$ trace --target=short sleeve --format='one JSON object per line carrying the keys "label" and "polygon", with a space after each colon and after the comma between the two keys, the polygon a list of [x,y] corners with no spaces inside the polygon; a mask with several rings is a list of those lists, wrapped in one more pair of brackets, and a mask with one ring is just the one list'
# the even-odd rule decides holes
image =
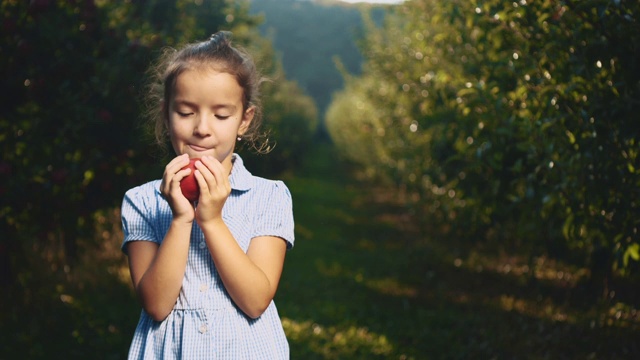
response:
{"label": "short sleeve", "polygon": [[281,181],[274,181],[267,186],[258,203],[258,209],[254,223],[255,224],[252,238],[262,236],[273,236],[283,238],[287,243],[287,249],[292,248],[294,243],[294,224],[291,194],[285,184]]}
{"label": "short sleeve", "polygon": [[154,229],[151,213],[153,206],[149,202],[149,198],[145,195],[141,188],[135,188],[128,191],[125,195],[122,203],[121,212],[121,218],[124,236],[122,247],[122,251],[126,253],[126,244],[131,241],[141,240],[159,242]]}

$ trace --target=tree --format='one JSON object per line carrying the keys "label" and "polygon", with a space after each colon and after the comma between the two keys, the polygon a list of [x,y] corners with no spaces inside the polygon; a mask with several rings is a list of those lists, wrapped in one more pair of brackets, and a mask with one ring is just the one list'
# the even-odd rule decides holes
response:
{"label": "tree", "polygon": [[[452,224],[458,235],[473,239],[479,232],[506,245],[570,257],[609,277],[612,267],[627,275],[636,272],[640,239],[637,232],[639,165],[637,147],[640,134],[636,122],[640,84],[638,2],[629,1],[559,1],[502,3],[498,1],[472,2],[426,0],[406,2],[387,18],[382,29],[370,23],[362,49],[367,60],[362,77],[353,78],[342,95],[367,99],[365,109],[352,112],[348,122],[340,112],[342,100],[335,100],[326,120],[334,139],[352,159],[369,167],[380,177],[391,179],[409,194],[409,206],[426,220]],[[372,122],[380,125],[366,137],[387,156],[377,163],[353,156],[356,150],[372,147],[354,138],[344,142],[338,134],[358,131]]]}
{"label": "tree", "polygon": [[309,145],[317,131],[318,121],[318,110],[312,98],[304,93],[297,83],[286,78],[280,62],[276,61],[275,51],[267,40],[253,39],[251,52],[256,55],[259,65],[266,76],[265,81],[262,86],[262,102],[264,114],[264,137],[266,148],[258,150],[245,147],[239,149],[248,168],[257,175],[267,177],[279,176],[284,172],[291,171],[300,165],[309,150]]}
{"label": "tree", "polygon": [[[77,303],[72,317],[61,300],[71,288],[79,292],[92,284],[79,282],[80,274],[74,274],[76,262],[83,250],[99,248],[102,237],[94,233],[99,211],[119,207],[125,190],[148,180],[158,178],[163,171],[162,155],[152,144],[140,122],[142,93],[146,69],[162,48],[203,39],[222,28],[234,32],[234,41],[245,46],[258,41],[256,30],[258,19],[248,15],[247,3],[222,0],[198,1],[177,0],[173,1],[113,2],[87,0],[65,1],[35,0],[31,1],[1,1],[0,6],[0,64],[3,74],[0,96],[3,106],[0,115],[1,174],[0,243],[1,284],[4,296],[2,322],[7,348],[2,351],[6,356],[41,357],[49,350],[67,347],[69,355],[85,358],[99,349],[113,350],[108,339],[115,336],[93,321],[87,321],[96,310],[89,305],[81,309]],[[59,341],[60,336],[49,336],[51,332],[69,337],[74,344]]]}

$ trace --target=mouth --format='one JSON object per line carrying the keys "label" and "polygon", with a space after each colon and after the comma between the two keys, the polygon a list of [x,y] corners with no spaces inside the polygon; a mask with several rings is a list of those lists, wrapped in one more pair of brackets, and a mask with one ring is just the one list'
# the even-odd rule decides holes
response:
{"label": "mouth", "polygon": [[211,150],[210,148],[202,147],[197,145],[191,144],[186,145],[192,150],[195,152],[203,152]]}

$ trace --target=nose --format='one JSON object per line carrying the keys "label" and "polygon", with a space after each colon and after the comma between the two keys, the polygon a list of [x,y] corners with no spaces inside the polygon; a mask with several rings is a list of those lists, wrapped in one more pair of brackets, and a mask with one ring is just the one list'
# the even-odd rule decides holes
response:
{"label": "nose", "polygon": [[195,118],[194,131],[193,129],[194,135],[202,137],[206,137],[211,135],[211,130],[210,123],[206,114],[200,114]]}

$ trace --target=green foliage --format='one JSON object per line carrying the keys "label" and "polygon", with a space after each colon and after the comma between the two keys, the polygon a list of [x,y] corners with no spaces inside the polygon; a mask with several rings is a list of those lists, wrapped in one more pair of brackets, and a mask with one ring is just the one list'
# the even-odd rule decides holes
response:
{"label": "green foliage", "polygon": [[239,149],[248,168],[256,175],[267,177],[276,177],[286,171],[292,170],[300,165],[304,157],[309,151],[309,144],[317,130],[318,122],[317,108],[312,98],[304,93],[295,82],[286,79],[280,63],[276,61],[274,50],[266,40],[254,39],[252,47],[267,78],[262,86],[262,92],[264,116],[264,129],[268,147],[265,154],[256,152],[242,147]]}
{"label": "green foliage", "polygon": [[439,234],[420,235],[415,225],[419,218],[408,215],[398,199],[384,188],[349,179],[349,168],[337,160],[334,147],[321,145],[312,150],[300,172],[286,181],[292,192],[296,222],[296,245],[288,254],[276,301],[291,348],[291,359],[607,359],[636,358],[640,351],[637,339],[639,327],[635,307],[623,304],[634,299],[637,306],[636,287],[630,287],[626,295],[620,290],[601,307],[586,295],[578,283],[587,274],[585,270],[543,257],[536,258],[536,269],[529,267],[526,256],[492,255],[490,250],[473,252],[465,256],[453,242],[438,242]]}
{"label": "green foliage", "polygon": [[[0,96],[4,108],[0,115],[1,176],[0,235],[0,283],[6,295],[2,302],[5,316],[0,321],[7,328],[24,322],[25,312],[40,303],[57,302],[37,316],[43,323],[29,322],[11,338],[26,347],[52,328],[66,329],[78,325],[80,321],[62,324],[68,314],[95,312],[97,308],[81,299],[74,302],[77,309],[59,303],[59,299],[83,298],[78,294],[91,286],[77,274],[86,253],[99,252],[101,237],[96,235],[96,213],[119,206],[124,192],[131,187],[161,176],[164,166],[164,155],[153,144],[141,122],[141,98],[146,70],[162,48],[203,39],[221,29],[233,31],[235,43],[250,47],[260,57],[268,76],[276,78],[280,70],[269,44],[257,35],[258,18],[248,15],[248,3],[222,0],[193,1],[189,0],[130,2],[118,2],[85,0],[69,1],[38,0],[34,1],[1,1],[0,8],[0,64],[3,74]],[[287,138],[287,131],[297,131],[296,135],[284,143],[275,162],[282,168],[290,167],[302,152],[302,138],[309,137],[316,120],[313,104],[285,79],[277,79],[265,92],[277,98],[266,103],[271,120],[266,123],[278,137]],[[78,351],[110,346],[101,342],[99,334],[107,335],[102,325],[89,322],[84,328],[68,330],[82,333],[83,339],[77,338]]]}
{"label": "green foliage", "polygon": [[[161,174],[161,165],[151,156],[143,132],[134,125],[140,114],[138,99],[143,76],[155,50],[215,31],[220,27],[234,27],[225,19],[225,14],[232,14],[242,23],[244,14],[235,6],[229,6],[223,1],[211,1],[200,6],[188,1],[118,4],[102,1],[42,1],[3,1],[0,6],[2,44],[0,62],[4,77],[1,90],[4,109],[0,116],[1,172],[3,179],[0,191],[2,198],[0,229],[2,234],[2,286],[12,303],[3,302],[8,317],[2,320],[4,327],[23,322],[24,311],[57,295],[68,286],[69,272],[75,268],[88,242],[99,241],[94,235],[94,212],[119,205],[125,189]],[[50,316],[28,324],[14,339],[26,347],[37,338],[45,336],[47,329],[63,326],[64,316]],[[58,309],[54,306],[46,310],[58,315]]]}
{"label": "green foliage", "polygon": [[[70,261],[75,258],[78,238],[87,238],[91,228],[91,216],[95,210],[120,203],[121,195],[126,188],[158,175],[158,165],[151,165],[146,141],[142,139],[142,132],[132,124],[139,118],[140,111],[138,101],[143,75],[155,50],[213,32],[222,26],[233,27],[225,19],[225,14],[234,14],[236,21],[244,22],[242,13],[235,14],[236,7],[228,7],[224,1],[213,1],[201,6],[186,1],[140,4],[129,3],[117,6],[113,3],[88,1],[66,2],[44,1],[21,2],[5,1],[2,5],[2,46],[1,67],[6,71],[2,91],[5,108],[0,118],[2,141],[2,175],[6,180],[2,188],[3,203],[1,211],[3,232],[9,240],[10,253],[18,254],[16,268],[28,258],[29,248],[36,244],[59,244]],[[189,24],[187,32],[181,29]]]}
{"label": "green foliage", "polygon": [[[344,92],[336,96],[327,114],[326,122],[332,137],[348,158],[365,166],[369,174],[393,181],[407,197],[407,205],[425,218],[425,223],[453,230],[458,237],[475,238],[480,234],[509,247],[567,257],[603,269],[606,277],[612,266],[630,274],[638,267],[629,261],[639,241],[637,215],[640,211],[638,140],[640,136],[637,117],[640,105],[640,27],[637,17],[640,7],[635,1],[545,2],[451,1],[424,0],[407,2],[388,17],[382,28],[369,21],[362,48],[367,60],[362,76],[350,79]],[[348,112],[349,100],[353,98],[356,108]]]}
{"label": "green foliage", "polygon": [[362,23],[360,12],[357,8],[338,3],[324,3],[316,1],[278,0],[253,0],[251,4],[251,12],[263,16],[264,21],[260,28],[263,35],[271,39],[280,55],[287,78],[295,80],[301,88],[314,99],[321,114],[325,111],[332,93],[343,86],[343,80],[333,61],[337,56],[348,70],[355,73],[359,72],[362,58],[354,40],[354,35],[361,33]]}
{"label": "green foliage", "polygon": [[265,111],[267,135],[271,144],[271,150],[266,154],[248,154],[244,158],[252,172],[264,176],[273,177],[285,171],[294,169],[300,165],[308,151],[317,127],[317,112],[315,104],[310,97],[303,95],[297,84],[280,78],[265,86]]}
{"label": "green foliage", "polygon": [[[284,179],[293,194],[296,223],[296,245],[288,254],[277,295],[276,302],[294,359],[489,359],[493,358],[556,359],[635,359],[639,353],[637,307],[624,302],[638,293],[633,286],[626,295],[620,291],[604,305],[594,305],[576,285],[585,270],[543,258],[537,258],[536,285],[531,286],[526,258],[515,256],[494,256],[478,252],[463,257],[452,244],[441,244],[416,232],[413,218],[383,189],[350,180],[348,169],[337,158],[334,147],[325,144],[317,144],[295,176]],[[95,214],[95,242],[81,242],[81,255],[74,268],[56,269],[43,256],[31,275],[33,279],[20,292],[4,293],[3,311],[0,316],[0,353],[3,359],[45,359],[61,357],[68,359],[125,359],[140,311],[131,283],[126,259],[119,249],[122,237],[118,209]],[[24,301],[26,309],[15,312],[17,301]]]}

